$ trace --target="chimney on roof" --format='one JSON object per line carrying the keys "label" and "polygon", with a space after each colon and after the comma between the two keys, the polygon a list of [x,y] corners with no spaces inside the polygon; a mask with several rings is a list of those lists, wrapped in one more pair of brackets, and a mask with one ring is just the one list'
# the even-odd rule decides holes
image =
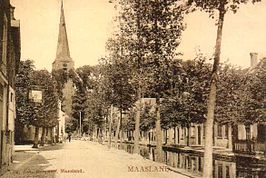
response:
{"label": "chimney on roof", "polygon": [[251,67],[255,67],[258,63],[258,53],[256,53],[252,52],[254,53],[250,53],[250,65]]}
{"label": "chimney on roof", "polygon": [[11,4],[10,7],[10,12],[11,20],[15,20],[14,14],[15,8],[15,6],[14,8]]}

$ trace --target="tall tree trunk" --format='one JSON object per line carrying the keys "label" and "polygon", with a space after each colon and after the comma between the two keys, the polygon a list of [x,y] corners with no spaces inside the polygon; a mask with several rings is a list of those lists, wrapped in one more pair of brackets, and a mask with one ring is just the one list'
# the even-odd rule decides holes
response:
{"label": "tall tree trunk", "polygon": [[[104,142],[107,138],[107,132],[108,128],[107,130],[108,124],[108,115],[105,117],[105,122],[103,132],[103,138],[102,136],[103,140],[103,144]],[[108,109],[107,112],[108,113]]]}
{"label": "tall tree trunk", "polygon": [[118,120],[115,136],[115,147],[118,148],[118,139],[120,131],[121,119],[120,117]]}
{"label": "tall tree trunk", "polygon": [[122,139],[122,120],[123,116],[123,112],[121,109],[120,114],[120,123],[119,132],[119,136],[118,134],[120,141],[121,144],[123,140]]}
{"label": "tall tree trunk", "polygon": [[45,129],[45,143],[49,143],[50,139],[49,138],[49,130],[46,126]]}
{"label": "tall tree trunk", "polygon": [[45,131],[46,131],[45,127],[42,127],[42,131],[41,140],[40,146],[44,146],[45,140]]}
{"label": "tall tree trunk", "polygon": [[135,118],[135,125],[134,140],[134,152],[135,154],[139,154],[139,145],[140,129],[140,120],[141,104],[141,94],[140,83],[139,86],[137,95],[138,97],[137,110]]}
{"label": "tall tree trunk", "polygon": [[164,144],[168,144],[169,142],[168,134],[168,130],[166,128],[164,131],[163,129],[164,140]]}
{"label": "tall tree trunk", "polygon": [[141,64],[142,56],[142,46],[141,39],[140,34],[141,36],[140,21],[140,15],[141,15],[139,11],[140,9],[140,0],[139,0],[136,2],[137,8],[137,17],[136,22],[137,26],[137,30],[138,48],[137,54],[138,58],[138,77],[139,75],[138,82],[137,99],[138,103],[137,104],[137,110],[135,118],[135,122],[134,139],[134,148],[133,153],[138,154],[139,154],[139,145],[140,131],[140,127],[141,103],[141,78],[142,72],[141,68],[142,68]]}
{"label": "tall tree trunk", "polygon": [[112,117],[113,113],[113,107],[111,104],[111,108],[110,111],[111,109],[110,114],[109,129],[109,133],[108,146],[109,150],[111,148],[112,134],[112,119],[113,115]]}
{"label": "tall tree trunk", "polygon": [[49,131],[47,127],[45,129],[45,143],[48,143],[49,141],[49,134],[48,136]]}
{"label": "tall tree trunk", "polygon": [[156,98],[156,145],[157,157],[157,161],[159,162],[163,162],[163,158],[162,141],[162,134],[161,125],[160,108],[160,98]]}
{"label": "tall tree trunk", "polygon": [[96,137],[98,141],[99,138],[99,128],[97,126],[96,133]]}
{"label": "tall tree trunk", "polygon": [[34,141],[33,148],[38,148],[39,136],[39,127],[36,126],[35,128]]}
{"label": "tall tree trunk", "polygon": [[251,124],[245,124],[246,138],[247,141],[250,141],[251,139],[250,125]]}
{"label": "tall tree trunk", "polygon": [[49,128],[50,132],[51,143],[53,146],[54,142],[54,136],[53,127],[51,127]]}
{"label": "tall tree trunk", "polygon": [[250,124],[245,124],[246,138],[248,150],[248,152],[252,152],[251,145],[251,135],[250,128]]}
{"label": "tall tree trunk", "polygon": [[213,67],[211,79],[210,90],[208,101],[207,110],[208,110],[207,117],[205,124],[206,130],[204,131],[208,134],[205,134],[205,141],[204,160],[203,177],[206,178],[212,178],[213,176],[213,132],[214,114],[216,98],[217,78],[217,72],[219,67],[221,48],[222,36],[222,32],[224,19],[225,11],[223,2],[220,3],[219,12],[219,17],[216,42],[215,50]]}
{"label": "tall tree trunk", "polygon": [[120,120],[120,148],[122,148],[122,146],[124,139],[123,135],[124,135],[123,127],[122,126],[123,123],[122,116],[123,118],[122,113],[121,111],[120,115],[121,113]]}
{"label": "tall tree trunk", "polygon": [[232,143],[233,147],[232,145],[233,149],[233,153],[235,150],[235,144],[238,140],[238,125],[234,124],[233,126],[232,124]]}
{"label": "tall tree trunk", "polygon": [[190,144],[190,127],[188,123],[187,128],[187,146],[191,145]]}

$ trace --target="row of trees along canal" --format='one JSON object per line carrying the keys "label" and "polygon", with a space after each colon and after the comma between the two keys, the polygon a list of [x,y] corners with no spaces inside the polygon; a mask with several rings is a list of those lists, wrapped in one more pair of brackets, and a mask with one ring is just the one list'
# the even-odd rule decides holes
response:
{"label": "row of trees along canal", "polygon": [[[72,77],[78,86],[73,105],[73,118],[72,129],[79,127],[79,113],[83,113],[82,119],[88,119],[83,124],[83,132],[91,132],[96,131],[97,136],[102,135],[98,133],[109,131],[109,148],[111,144],[111,136],[115,131],[115,145],[117,145],[119,135],[122,131],[134,131],[134,152],[139,153],[139,144],[140,130],[146,131],[152,128],[156,130],[156,145],[158,160],[162,160],[162,134],[161,129],[181,125],[189,129],[191,124],[205,122],[206,132],[204,177],[212,177],[212,148],[213,126],[214,120],[223,124],[231,124],[235,126],[239,123],[244,123],[248,125],[255,122],[265,121],[265,71],[266,63],[263,59],[255,69],[243,69],[226,63],[220,64],[220,53],[223,23],[226,12],[230,10],[236,12],[240,4],[249,1],[228,1],[224,0],[210,1],[189,1],[183,4],[183,1],[172,0],[166,1],[155,0],[151,1],[129,0],[123,0],[116,3],[119,14],[117,18],[118,30],[107,43],[106,47],[109,53],[106,57],[99,60],[99,65],[94,67],[86,66],[77,69]],[[175,53],[181,41],[182,31],[186,28],[183,22],[184,16],[198,9],[205,11],[213,18],[218,17],[217,21],[218,29],[214,57],[210,59],[199,53],[195,59],[183,61],[181,56]],[[144,104],[140,98],[155,98],[155,112],[150,112],[153,106]],[[214,61],[213,66],[206,61]],[[114,113],[120,113],[114,117]]]}
{"label": "row of trees along canal", "polygon": [[[143,1],[139,0],[123,0],[115,2],[119,12],[116,20],[119,29],[107,43],[106,47],[109,53],[106,57],[99,60],[99,66],[83,66],[60,78],[60,72],[54,74],[59,89],[66,76],[72,78],[76,87],[76,93],[73,100],[72,122],[67,126],[67,131],[76,130],[79,126],[80,113],[82,113],[83,132],[92,132],[96,128],[98,134],[109,129],[109,147],[111,143],[111,134],[115,131],[115,144],[117,145],[118,135],[122,130],[134,131],[134,152],[139,153],[138,147],[139,143],[140,131],[155,128],[156,132],[157,150],[158,160],[162,160],[162,128],[167,128],[181,124],[189,129],[191,123],[200,123],[205,122],[206,134],[204,165],[204,177],[212,177],[212,147],[213,125],[214,120],[226,124],[234,124],[243,123],[248,124],[265,120],[265,71],[266,63],[264,59],[254,70],[244,69],[228,64],[220,64],[221,43],[224,18],[227,11],[236,12],[242,3],[247,3],[249,0],[224,0],[210,1],[192,0],[186,1],[170,0],[166,1],[156,0]],[[195,59],[183,61],[180,55],[175,53],[181,41],[182,33],[185,28],[183,20],[186,15],[198,9],[209,13],[211,18],[217,18],[217,38],[213,58],[208,59],[199,53]],[[152,106],[144,105],[140,100],[145,97],[155,98],[155,112],[149,112]],[[119,117],[113,117],[114,107],[120,112]],[[213,65],[205,61],[213,60]]]}
{"label": "row of trees along canal", "polygon": [[[188,128],[191,122],[200,122],[205,121],[206,132],[205,145],[204,165],[203,176],[208,178],[212,176],[212,148],[213,126],[215,110],[223,116],[238,110],[238,108],[231,108],[222,113],[224,107],[226,109],[225,101],[218,101],[223,98],[216,97],[218,91],[222,97],[223,90],[229,90],[232,88],[216,87],[225,81],[219,81],[218,75],[225,77],[227,68],[219,68],[222,36],[222,31],[226,12],[229,11],[236,13],[241,4],[249,2],[246,0],[208,0],[204,1],[200,0],[191,0],[185,1],[171,0],[167,1],[157,0],[150,0],[146,1],[134,0],[118,1],[116,5],[119,9],[118,21],[120,30],[112,40],[110,40],[108,45],[110,53],[109,59],[114,66],[117,66],[114,73],[118,73],[117,68],[123,67],[117,77],[121,78],[121,82],[114,86],[119,88],[118,93],[114,87],[113,92],[114,96],[126,93],[130,94],[127,89],[132,93],[131,86],[135,89],[134,95],[137,101],[147,96],[156,98],[155,126],[156,130],[157,150],[158,160],[162,160],[162,144],[161,125],[162,121],[161,116],[163,115],[161,99],[170,97],[169,102],[177,105],[176,109],[171,116],[166,118],[171,118],[167,123],[172,123],[173,120],[185,120],[185,124]],[[194,61],[192,65],[176,60],[177,57],[175,53],[176,49],[181,41],[181,37],[184,26],[183,20],[185,15],[191,13],[196,10],[201,10],[206,12],[213,18],[217,18],[217,35],[214,55],[213,56],[213,65],[211,69],[204,63],[201,56],[201,62]],[[245,104],[252,102],[252,107],[239,113],[243,114],[247,112],[248,117],[240,117],[243,118],[252,118],[253,122],[256,118],[260,118],[263,108],[260,104],[262,98],[257,97],[254,92]],[[135,120],[135,152],[138,152],[138,145],[141,103],[137,105]],[[118,99],[117,107],[122,111],[124,108],[122,96]],[[230,106],[235,105],[236,96],[232,94],[233,95],[228,102],[232,102]],[[252,0],[253,4],[260,0]],[[115,83],[120,82],[115,77]],[[239,101],[246,97],[239,97]],[[259,100],[254,101],[252,97],[254,97]],[[129,83],[125,85],[127,78]],[[174,109],[171,105],[168,109]],[[230,76],[227,78],[232,78],[235,76]],[[126,101],[131,101],[128,97]],[[167,111],[165,115],[170,114]],[[125,75],[130,72],[129,76]],[[186,65],[190,67],[186,69]],[[195,71],[191,70],[195,67]]]}

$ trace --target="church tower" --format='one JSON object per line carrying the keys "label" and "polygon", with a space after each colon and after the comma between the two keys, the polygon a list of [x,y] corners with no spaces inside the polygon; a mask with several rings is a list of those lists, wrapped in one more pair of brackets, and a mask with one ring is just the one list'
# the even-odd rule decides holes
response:
{"label": "church tower", "polygon": [[[59,27],[58,41],[57,46],[56,57],[53,63],[52,64],[52,70],[56,71],[59,70],[63,70],[67,72],[71,71],[69,70],[74,70],[74,62],[70,56],[70,52],[69,47],[67,35],[66,25],[65,21],[64,10],[63,0],[61,2],[61,13]],[[67,83],[65,83],[63,90],[63,101],[62,105],[64,106],[64,110],[66,114],[70,117],[71,117],[72,103],[72,97],[74,94],[74,85],[72,80],[68,79]]]}

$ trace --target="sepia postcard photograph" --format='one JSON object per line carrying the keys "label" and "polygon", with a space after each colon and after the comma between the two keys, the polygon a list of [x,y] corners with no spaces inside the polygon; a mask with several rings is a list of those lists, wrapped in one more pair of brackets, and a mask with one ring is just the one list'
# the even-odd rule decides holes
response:
{"label": "sepia postcard photograph", "polygon": [[266,178],[266,0],[0,0],[0,178],[231,178]]}

